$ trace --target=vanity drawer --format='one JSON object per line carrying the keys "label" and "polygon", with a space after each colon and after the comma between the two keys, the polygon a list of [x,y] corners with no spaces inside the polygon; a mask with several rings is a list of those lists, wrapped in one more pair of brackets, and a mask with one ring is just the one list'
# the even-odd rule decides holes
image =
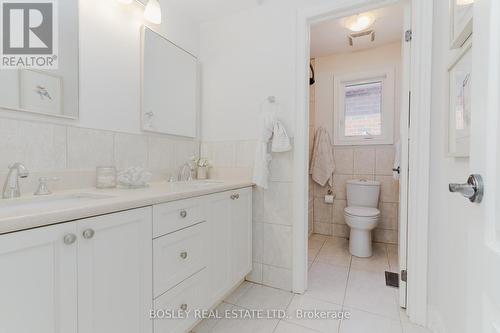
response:
{"label": "vanity drawer", "polygon": [[[158,318],[154,320],[154,333],[184,333],[193,326],[198,319],[194,315],[194,310],[202,310],[208,308],[207,300],[208,278],[207,269],[203,270],[184,281],[154,301],[154,310],[162,315],[163,311],[177,315],[181,314],[184,318],[172,319],[160,319]],[[188,315],[183,311],[188,311]]]}
{"label": "vanity drawer", "polygon": [[154,297],[156,298],[195,273],[207,266],[208,256],[208,237],[207,222],[203,222],[182,230],[154,239],[153,244],[153,259]]}
{"label": "vanity drawer", "polygon": [[203,221],[206,219],[202,216],[202,210],[200,198],[194,198],[192,199],[183,200],[157,205],[153,206],[153,238],[168,234]]}

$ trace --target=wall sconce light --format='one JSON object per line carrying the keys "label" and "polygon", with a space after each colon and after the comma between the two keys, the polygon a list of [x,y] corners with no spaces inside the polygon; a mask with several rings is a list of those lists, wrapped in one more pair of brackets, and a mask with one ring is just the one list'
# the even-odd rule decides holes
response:
{"label": "wall sconce light", "polygon": [[[146,6],[142,1],[138,0],[134,0],[140,5],[145,6],[144,15],[144,19],[154,24],[161,24],[162,20],[161,6],[158,0],[147,0]],[[132,0],[116,0],[119,2],[125,4],[130,4],[134,1]]]}

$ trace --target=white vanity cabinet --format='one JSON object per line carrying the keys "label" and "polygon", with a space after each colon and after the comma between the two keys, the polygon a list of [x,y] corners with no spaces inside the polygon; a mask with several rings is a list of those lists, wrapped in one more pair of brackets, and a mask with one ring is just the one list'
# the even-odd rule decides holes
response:
{"label": "white vanity cabinet", "polygon": [[251,187],[237,190],[225,192],[210,196],[206,203],[206,209],[211,231],[210,241],[211,247],[211,256],[209,269],[211,285],[211,299],[217,301],[226,295],[239,282],[252,270],[252,194]]}
{"label": "white vanity cabinet", "polygon": [[57,225],[13,233],[0,236],[0,332],[19,333],[125,333],[152,332],[152,325],[148,315],[152,304],[151,207],[121,212]]}
{"label": "white vanity cabinet", "polygon": [[0,236],[0,332],[19,333],[77,333],[77,249],[76,236],[77,230],[75,222],[9,234]]}
{"label": "white vanity cabinet", "polygon": [[201,319],[191,315],[187,318],[151,320],[151,309],[185,313],[212,308],[237,286],[251,270],[252,254],[252,191],[249,187],[186,199],[43,227],[0,235],[0,332],[23,333],[186,333]]}
{"label": "white vanity cabinet", "polygon": [[141,333],[151,332],[152,325],[149,315],[152,305],[152,252],[151,248],[152,222],[151,207],[146,207],[82,220],[77,223],[78,227],[78,333]]}

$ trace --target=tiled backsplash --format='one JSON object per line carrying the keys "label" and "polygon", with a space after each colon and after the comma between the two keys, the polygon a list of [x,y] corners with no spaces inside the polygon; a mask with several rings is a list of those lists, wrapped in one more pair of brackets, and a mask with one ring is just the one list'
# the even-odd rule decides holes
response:
{"label": "tiled backsplash", "polygon": [[381,211],[381,220],[373,235],[376,242],[398,244],[398,220],[399,198],[399,182],[393,179],[392,170],[394,159],[394,147],[390,145],[382,145],[380,146],[356,146],[334,147],[334,156],[336,167],[334,174],[334,185],[335,199],[333,205],[324,203],[324,196],[327,191],[327,187],[322,187],[311,181],[312,186],[310,195],[314,197],[314,233],[345,237],[349,237],[349,228],[345,223],[343,211],[346,205],[346,181],[352,179],[365,179],[381,181],[381,189],[379,207]]}
{"label": "tiled backsplash", "polygon": [[[269,187],[266,191],[257,187],[253,189],[253,270],[247,279],[251,281],[286,290],[292,289],[292,191],[293,152],[273,153],[273,158],[270,167],[271,171]],[[211,177],[230,171],[235,176],[251,179],[255,152],[256,141],[219,141],[217,142],[203,142],[201,146],[201,155],[210,159],[214,167],[211,170]]]}
{"label": "tiled backsplash", "polygon": [[134,166],[142,166],[151,171],[155,180],[165,179],[177,173],[178,168],[194,154],[199,155],[199,141],[167,136],[145,134],[141,135],[82,128],[48,123],[0,118],[0,140],[1,144],[0,165],[0,178],[3,182],[8,171],[8,165],[18,161],[24,163],[31,173],[27,179],[21,179],[21,186],[23,193],[30,194],[36,189],[39,176],[58,176],[60,180],[50,185],[51,189],[58,190],[82,188],[95,186],[95,167],[101,165],[114,165],[119,169]]}

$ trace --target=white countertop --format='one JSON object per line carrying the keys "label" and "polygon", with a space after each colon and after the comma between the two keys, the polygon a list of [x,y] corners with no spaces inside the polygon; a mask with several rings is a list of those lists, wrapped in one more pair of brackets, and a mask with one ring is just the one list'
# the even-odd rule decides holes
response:
{"label": "white countertop", "polygon": [[[7,233],[64,222],[136,208],[173,201],[254,186],[250,181],[215,181],[197,185],[192,185],[184,183],[174,183],[162,182],[152,183],[149,187],[141,189],[118,189],[100,190],[93,188],[58,192],[48,196],[26,196],[16,199],[0,200],[0,234]],[[63,197],[80,194],[98,197],[98,199],[78,200],[74,201],[70,200],[50,201],[54,197]],[[23,206],[24,202],[34,202],[34,205]]]}

